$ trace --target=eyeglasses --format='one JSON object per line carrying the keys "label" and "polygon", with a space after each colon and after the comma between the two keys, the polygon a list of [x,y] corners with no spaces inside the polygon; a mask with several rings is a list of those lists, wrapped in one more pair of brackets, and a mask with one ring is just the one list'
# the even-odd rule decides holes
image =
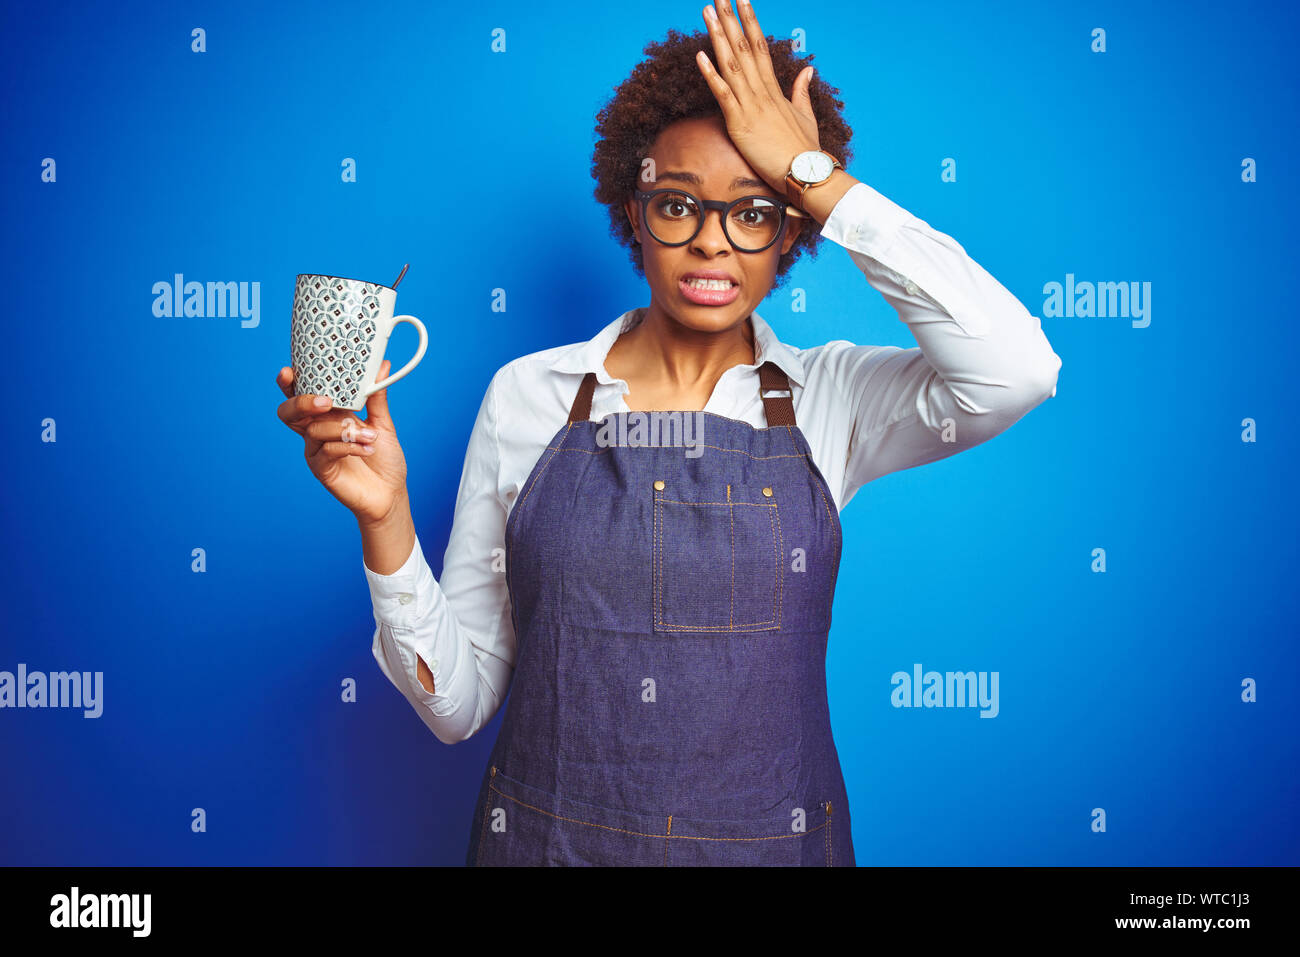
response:
{"label": "eyeglasses", "polygon": [[652,237],[662,245],[673,247],[685,245],[695,239],[703,227],[705,213],[710,210],[719,211],[725,236],[734,248],[743,252],[759,252],[769,247],[781,236],[788,217],[798,219],[804,214],[787,202],[763,196],[747,196],[729,202],[700,200],[691,194],[678,189],[665,188],[647,191],[633,190],[641,206],[642,219]]}

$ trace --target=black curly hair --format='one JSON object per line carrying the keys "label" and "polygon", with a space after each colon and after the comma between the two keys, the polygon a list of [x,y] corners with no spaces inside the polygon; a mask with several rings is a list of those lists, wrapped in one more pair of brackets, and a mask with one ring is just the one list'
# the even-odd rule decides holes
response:
{"label": "black curly hair", "polygon": [[[642,251],[623,206],[641,171],[642,161],[663,129],[681,119],[723,115],[720,106],[700,71],[695,55],[702,50],[714,61],[710,36],[702,29],[686,35],[670,27],[664,41],[652,41],[643,49],[648,58],[638,63],[597,114],[597,142],[594,148],[591,172],[597,183],[593,196],[609,210],[611,236],[628,248],[636,274],[645,277]],[[853,132],[842,116],[843,104],[837,97],[839,90],[824,83],[816,70],[809,87],[810,104],[817,119],[820,148],[838,158],[847,169],[853,154],[849,143]],[[798,74],[813,61],[812,54],[801,57],[794,52],[791,40],[766,38],[776,78],[787,99]],[[804,250],[815,257],[822,238],[809,220],[788,252],[781,256],[772,288],[779,288]]]}

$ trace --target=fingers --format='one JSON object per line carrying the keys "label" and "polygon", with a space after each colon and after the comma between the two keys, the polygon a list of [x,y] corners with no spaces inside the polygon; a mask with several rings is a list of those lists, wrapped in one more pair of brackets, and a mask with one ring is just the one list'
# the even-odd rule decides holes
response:
{"label": "fingers", "polygon": [[766,89],[759,73],[747,39],[727,0],[716,0],[717,11],[712,5],[704,8],[707,29],[712,41],[719,71],[735,94],[742,102],[747,100],[750,94]]}
{"label": "fingers", "polygon": [[[332,403],[329,397],[316,396],[308,394],[288,398],[278,406],[277,413],[280,419],[295,430],[300,431],[305,423],[309,422],[315,417],[332,410]],[[323,405],[316,404],[318,399],[323,400]]]}
{"label": "fingers", "polygon": [[716,71],[704,52],[700,51],[697,55],[696,59],[707,84],[715,97],[729,126],[733,121],[733,114],[739,109],[739,105],[732,91],[725,81]]}
{"label": "fingers", "polygon": [[[276,410],[280,419],[310,440],[308,454],[313,456],[317,452],[316,442],[369,445],[377,435],[377,429],[393,429],[393,423],[387,407],[386,388],[371,395],[366,402],[367,418],[364,422],[354,416],[324,418],[324,413],[336,412],[330,397],[311,394],[293,395],[293,371],[291,367],[283,367],[275,378],[287,398]],[[388,376],[391,365],[390,360],[384,359],[374,381],[379,381]]]}
{"label": "fingers", "polygon": [[[366,402],[367,422],[395,431],[389,412],[385,388],[369,395]],[[388,376],[392,364],[386,358],[382,363],[375,381],[380,381]]]}
{"label": "fingers", "polygon": [[794,107],[804,116],[815,123],[815,116],[813,110],[809,91],[814,74],[814,68],[809,66],[797,76],[792,89],[791,101]]}
{"label": "fingers", "polygon": [[784,98],[784,94],[776,77],[766,40],[751,3],[741,3],[739,7],[739,19],[751,50],[762,86],[773,98],[779,101]]}
{"label": "fingers", "polygon": [[309,462],[321,458],[336,459],[351,455],[367,457],[374,454],[377,431],[352,415],[346,414],[339,418],[319,419],[309,423],[303,433],[306,440],[304,453]]}
{"label": "fingers", "polygon": [[322,443],[316,451],[308,454],[308,459],[320,455],[324,455],[330,458],[340,458],[352,455],[366,457],[374,454],[374,446],[352,442],[331,441]]}
{"label": "fingers", "polygon": [[379,431],[349,413],[338,418],[318,419],[307,424],[304,434],[307,438],[328,444],[332,443],[362,445],[373,445],[378,435]]}

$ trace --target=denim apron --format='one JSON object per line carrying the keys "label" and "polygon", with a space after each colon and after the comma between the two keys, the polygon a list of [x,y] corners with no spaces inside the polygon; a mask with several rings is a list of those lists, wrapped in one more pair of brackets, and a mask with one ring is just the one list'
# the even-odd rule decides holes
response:
{"label": "denim apron", "polygon": [[855,863],[846,791],[830,727],[824,661],[841,550],[841,527],[833,497],[795,420],[788,378],[769,361],[758,368],[768,428],[709,413],[680,413],[701,424],[700,447],[627,441],[614,445],[601,429],[645,413],[613,413],[600,423],[588,421],[596,374],[585,375],[568,418],[533,467],[506,524],[506,573],[518,653],[502,724],[476,802],[467,859],[469,865],[691,865],[850,866]]}

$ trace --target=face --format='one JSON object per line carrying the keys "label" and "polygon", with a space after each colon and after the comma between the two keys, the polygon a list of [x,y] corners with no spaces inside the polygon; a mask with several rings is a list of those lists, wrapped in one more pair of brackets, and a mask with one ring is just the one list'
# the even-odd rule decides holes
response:
{"label": "face", "polygon": [[[642,248],[645,273],[651,290],[651,314],[701,332],[721,332],[745,320],[769,292],[781,257],[797,240],[800,222],[789,216],[782,235],[768,248],[759,252],[741,252],[731,245],[723,230],[720,213],[710,210],[698,235],[683,246],[667,247],[656,240],[641,221],[641,203],[630,197],[624,207]],[[754,194],[781,201],[785,199],[757,175],[730,141],[722,116],[681,120],[664,129],[651,148],[656,182],[637,182],[636,189],[679,188],[702,200],[729,201]],[[694,275],[729,280],[733,285],[726,291],[691,288],[686,279]]]}

